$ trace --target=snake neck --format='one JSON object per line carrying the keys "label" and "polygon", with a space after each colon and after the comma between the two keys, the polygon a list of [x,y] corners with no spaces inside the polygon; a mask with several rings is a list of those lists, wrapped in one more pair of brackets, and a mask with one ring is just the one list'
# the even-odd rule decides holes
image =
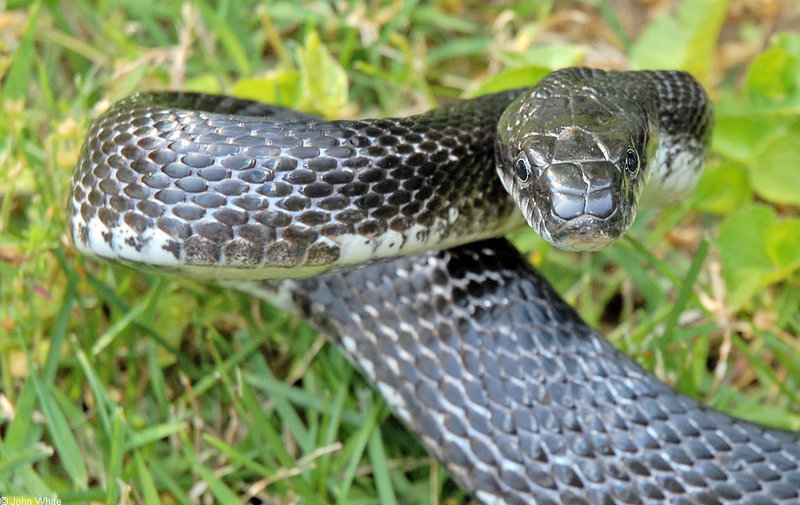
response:
{"label": "snake neck", "polygon": [[424,114],[404,118],[351,121],[326,121],[285,109],[224,97],[183,93],[142,93],[118,103],[93,123],[74,174],[71,204],[74,242],[79,249],[108,258],[198,277],[237,279],[303,277],[364,262],[369,259],[410,254],[435,247],[446,247],[505,233],[521,223],[516,211],[493,171],[493,140],[498,116],[520,91],[510,91],[450,104]]}
{"label": "snake neck", "polygon": [[643,205],[658,207],[676,203],[694,190],[699,180],[709,149],[714,123],[713,108],[708,96],[700,84],[688,74],[683,72],[665,72],[644,71],[636,73],[640,79],[656,90],[660,141],[655,161],[649,174],[641,200]]}

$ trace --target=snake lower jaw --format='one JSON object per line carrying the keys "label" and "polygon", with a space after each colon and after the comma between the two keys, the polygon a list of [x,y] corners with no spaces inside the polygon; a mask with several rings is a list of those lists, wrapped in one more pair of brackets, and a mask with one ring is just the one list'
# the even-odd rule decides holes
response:
{"label": "snake lower jaw", "polygon": [[596,251],[604,249],[612,244],[627,232],[628,225],[620,226],[611,224],[608,218],[600,218],[590,215],[582,215],[561,223],[555,228],[550,222],[536,229],[540,236],[550,244],[562,250],[575,252]]}

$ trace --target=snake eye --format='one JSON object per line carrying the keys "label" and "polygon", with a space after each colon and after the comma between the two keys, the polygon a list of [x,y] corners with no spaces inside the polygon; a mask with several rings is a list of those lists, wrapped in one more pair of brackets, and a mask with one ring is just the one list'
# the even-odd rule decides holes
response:
{"label": "snake eye", "polygon": [[521,158],[517,160],[515,167],[516,174],[520,181],[524,183],[528,181],[530,177],[531,173],[531,169],[529,164],[525,158]]}
{"label": "snake eye", "polygon": [[638,174],[639,166],[639,157],[637,152],[633,149],[629,148],[626,153],[625,168],[628,175],[633,178]]}

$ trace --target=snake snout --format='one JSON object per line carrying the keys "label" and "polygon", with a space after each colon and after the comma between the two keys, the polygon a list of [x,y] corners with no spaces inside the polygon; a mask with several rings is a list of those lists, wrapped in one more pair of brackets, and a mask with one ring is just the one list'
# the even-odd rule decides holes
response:
{"label": "snake snout", "polygon": [[610,245],[627,231],[630,220],[626,218],[624,197],[626,186],[619,171],[613,164],[603,161],[555,163],[546,169],[536,183],[539,203],[543,208],[543,223],[545,234],[558,247],[569,250],[598,250]]}

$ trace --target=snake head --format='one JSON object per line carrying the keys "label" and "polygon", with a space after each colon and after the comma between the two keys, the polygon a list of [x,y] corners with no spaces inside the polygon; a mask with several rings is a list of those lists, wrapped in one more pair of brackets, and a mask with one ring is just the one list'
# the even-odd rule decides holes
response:
{"label": "snake head", "polygon": [[590,87],[567,91],[551,84],[545,87],[539,86],[518,98],[505,112],[499,123],[496,150],[496,165],[504,186],[516,202],[530,226],[546,241],[561,249],[575,251],[598,250],[605,248],[626,233],[634,219],[649,164],[655,156],[657,141],[648,111],[624,93],[600,94]]}

